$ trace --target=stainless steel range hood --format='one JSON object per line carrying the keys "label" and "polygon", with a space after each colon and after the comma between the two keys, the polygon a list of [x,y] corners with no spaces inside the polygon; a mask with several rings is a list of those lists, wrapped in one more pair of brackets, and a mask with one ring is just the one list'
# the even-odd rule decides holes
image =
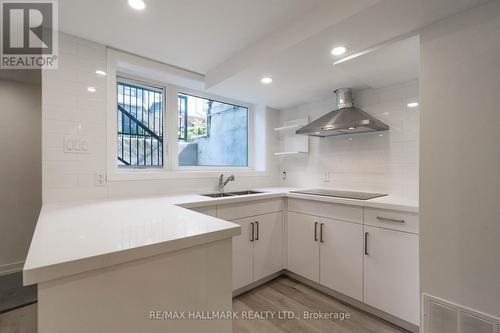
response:
{"label": "stainless steel range hood", "polygon": [[302,134],[322,137],[331,136],[389,130],[389,126],[366,112],[354,107],[351,89],[345,88],[334,90],[337,100],[337,110],[332,111],[296,131],[297,134]]}

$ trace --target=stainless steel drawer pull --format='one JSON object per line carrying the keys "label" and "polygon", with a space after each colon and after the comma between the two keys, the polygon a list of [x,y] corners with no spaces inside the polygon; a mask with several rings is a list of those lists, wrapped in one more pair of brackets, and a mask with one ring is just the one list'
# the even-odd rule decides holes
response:
{"label": "stainless steel drawer pull", "polygon": [[259,240],[259,222],[257,221],[255,221],[256,229],[256,235],[255,240]]}
{"label": "stainless steel drawer pull", "polygon": [[314,241],[318,241],[317,234],[317,230],[318,222],[315,222],[314,227]]}
{"label": "stainless steel drawer pull", "polygon": [[388,218],[379,216],[376,217],[378,220],[385,221],[400,223],[405,223],[405,220],[401,219],[396,219]]}
{"label": "stainless steel drawer pull", "polygon": [[323,243],[324,243],[323,236],[323,229],[324,223],[321,223],[320,226],[320,242]]}
{"label": "stainless steel drawer pull", "polygon": [[254,240],[254,224],[252,221],[250,224],[251,232],[251,236],[250,241],[253,242]]}
{"label": "stainless steel drawer pull", "polygon": [[364,253],[367,257],[369,255],[368,248],[368,239],[369,233],[367,232],[365,232],[364,237]]}

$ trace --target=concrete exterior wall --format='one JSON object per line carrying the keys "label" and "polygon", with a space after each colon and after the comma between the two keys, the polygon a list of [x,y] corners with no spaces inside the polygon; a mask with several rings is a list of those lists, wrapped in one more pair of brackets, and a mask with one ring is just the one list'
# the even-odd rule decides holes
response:
{"label": "concrete exterior wall", "polygon": [[246,152],[248,151],[248,122],[247,109],[243,108],[236,109],[238,110],[214,114],[211,118],[210,128],[208,136],[193,139],[181,152],[179,159],[179,165],[190,165],[213,166],[221,165],[236,166],[248,166],[248,156]]}
{"label": "concrete exterior wall", "polygon": [[189,166],[198,165],[198,144],[196,143],[190,143],[180,142],[179,145],[179,158],[178,162],[180,166]]}
{"label": "concrete exterior wall", "polygon": [[0,133],[0,154],[1,158],[0,169],[0,274],[11,272],[22,269],[36,223],[41,205],[42,199],[41,150],[41,89],[40,84],[31,84],[4,80],[0,80],[0,100],[2,104],[1,110]]}
{"label": "concrete exterior wall", "polygon": [[492,315],[500,317],[500,249],[498,245],[500,232],[500,40],[500,2],[492,1],[485,5],[440,22],[426,29],[421,35],[421,70],[420,93],[421,97],[420,174],[420,251],[421,291],[446,300]]}

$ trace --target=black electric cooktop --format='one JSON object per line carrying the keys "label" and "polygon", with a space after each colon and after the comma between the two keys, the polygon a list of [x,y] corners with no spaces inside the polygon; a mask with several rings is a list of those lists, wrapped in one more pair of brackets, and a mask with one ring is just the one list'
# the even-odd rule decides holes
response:
{"label": "black electric cooktop", "polygon": [[362,192],[344,191],[335,190],[317,189],[311,189],[309,190],[303,190],[291,191],[291,193],[296,193],[314,195],[333,197],[344,198],[354,199],[361,200],[367,200],[385,196],[389,194],[375,193]]}

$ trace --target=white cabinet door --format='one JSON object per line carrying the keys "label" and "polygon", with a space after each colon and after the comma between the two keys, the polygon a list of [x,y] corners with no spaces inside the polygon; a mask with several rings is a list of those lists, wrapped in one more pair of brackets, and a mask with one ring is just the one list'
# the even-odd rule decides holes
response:
{"label": "white cabinet door", "polygon": [[254,247],[254,281],[259,280],[283,269],[283,218],[281,212],[277,212],[254,217],[255,234]]}
{"label": "white cabinet door", "polygon": [[363,225],[355,223],[325,218],[320,218],[320,282],[322,285],[363,302]]}
{"label": "white cabinet door", "polygon": [[[287,227],[287,269],[292,272],[302,276],[315,282],[319,282],[319,221],[318,217],[292,212],[288,212]],[[315,234],[315,226],[317,230]]]}
{"label": "white cabinet door", "polygon": [[233,288],[235,290],[249,284],[253,281],[253,242],[251,241],[252,235],[252,226],[254,219],[250,218],[244,218],[231,221],[231,222],[239,224],[241,227],[241,235],[233,237],[232,242],[233,249],[232,258]]}
{"label": "white cabinet door", "polygon": [[410,233],[369,226],[365,226],[366,245],[366,253],[364,257],[364,302],[370,305],[416,325],[419,325],[419,272],[418,235]]}

